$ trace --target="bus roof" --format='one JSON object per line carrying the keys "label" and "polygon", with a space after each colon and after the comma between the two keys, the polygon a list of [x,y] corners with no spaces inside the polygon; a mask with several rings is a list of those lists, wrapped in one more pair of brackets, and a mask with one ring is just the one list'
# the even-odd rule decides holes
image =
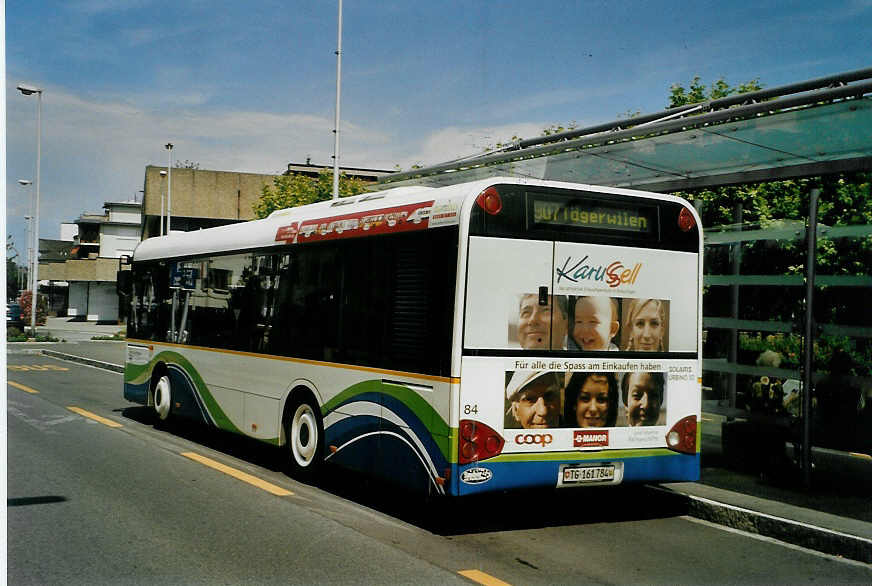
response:
{"label": "bus roof", "polygon": [[[134,261],[189,257],[228,252],[264,249],[296,242],[323,240],[344,236],[361,235],[372,228],[370,234],[455,224],[459,222],[464,202],[476,196],[489,185],[514,184],[575,189],[591,189],[599,192],[644,195],[661,199],[677,199],[672,197],[622,189],[516,177],[493,177],[475,181],[440,187],[406,186],[275,211],[266,218],[189,232],[174,232],[169,235],[150,238],[140,243],[134,251]],[[429,220],[428,224],[418,224],[421,217]],[[399,219],[401,227],[395,227]]]}

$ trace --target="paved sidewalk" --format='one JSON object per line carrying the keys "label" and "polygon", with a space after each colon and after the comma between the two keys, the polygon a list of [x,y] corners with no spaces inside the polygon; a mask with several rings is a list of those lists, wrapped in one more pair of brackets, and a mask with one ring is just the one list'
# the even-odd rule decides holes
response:
{"label": "paved sidewalk", "polygon": [[37,332],[41,334],[46,333],[50,333],[53,337],[70,342],[90,341],[94,336],[112,336],[120,332],[124,332],[126,328],[123,324],[98,324],[94,322],[77,321],[73,318],[65,317],[48,317],[46,325],[37,327]]}
{"label": "paved sidewalk", "polygon": [[[848,459],[849,455],[828,450],[815,450],[816,473],[845,483],[846,491],[838,492],[838,485],[829,492],[806,493],[794,482],[780,488],[764,482],[758,477],[720,467],[717,438],[704,435],[702,479],[696,483],[670,483],[657,487],[669,496],[682,500],[684,508],[691,516],[823,552],[872,564],[872,498],[863,495],[864,483],[872,481],[872,460]],[[123,372],[126,343],[90,341],[90,337],[106,331],[107,326],[75,322],[64,326],[89,341],[46,344],[24,343],[8,345],[8,352],[34,352],[85,363],[117,372]]]}

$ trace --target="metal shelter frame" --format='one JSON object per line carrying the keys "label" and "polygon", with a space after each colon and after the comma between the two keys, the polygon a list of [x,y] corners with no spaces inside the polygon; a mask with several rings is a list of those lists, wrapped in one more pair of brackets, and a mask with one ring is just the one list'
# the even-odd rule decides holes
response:
{"label": "metal shelter frame", "polygon": [[[412,184],[441,185],[498,175],[524,176],[614,186],[633,187],[662,192],[872,169],[872,133],[860,131],[872,127],[872,67],[670,109],[560,133],[517,141],[503,149],[383,177],[377,189]],[[609,172],[602,176],[583,166],[585,156],[596,157],[596,169],[607,167]],[[822,132],[837,119],[840,131],[856,129],[856,132],[834,132],[829,136]],[[810,137],[823,142],[819,145],[808,144]],[[700,149],[700,138],[706,138],[705,149]],[[703,152],[710,154],[706,161],[698,156]],[[667,156],[658,158],[658,150]]]}

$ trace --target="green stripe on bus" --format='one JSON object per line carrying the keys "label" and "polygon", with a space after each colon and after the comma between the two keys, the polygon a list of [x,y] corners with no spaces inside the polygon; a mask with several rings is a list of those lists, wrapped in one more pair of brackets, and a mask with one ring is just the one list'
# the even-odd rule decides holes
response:
{"label": "green stripe on bus", "polygon": [[150,369],[156,362],[161,361],[179,366],[189,375],[195,386],[195,390],[200,396],[206,408],[218,427],[222,429],[236,433],[243,434],[232,422],[209,391],[208,387],[192,364],[182,355],[176,352],[170,351],[160,351],[151,361],[148,367]]}
{"label": "green stripe on bus", "polygon": [[143,365],[139,365],[128,363],[125,364],[124,377],[124,382],[134,384],[140,384],[147,379],[151,370],[153,361]]}
{"label": "green stripe on bus", "polygon": [[353,400],[356,396],[366,393],[373,393],[391,396],[406,406],[421,422],[430,433],[446,460],[451,461],[451,437],[452,433],[456,434],[456,430],[452,430],[435,409],[420,395],[401,384],[385,383],[377,379],[357,383],[347,388],[325,403],[322,407],[322,415],[326,415],[335,410],[343,403]]}

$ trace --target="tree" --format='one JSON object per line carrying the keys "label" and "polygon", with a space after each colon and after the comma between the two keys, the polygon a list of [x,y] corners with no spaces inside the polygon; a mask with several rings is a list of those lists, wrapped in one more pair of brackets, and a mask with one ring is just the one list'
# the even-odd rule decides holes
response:
{"label": "tree", "polygon": [[699,76],[694,76],[689,85],[689,89],[685,89],[681,84],[673,84],[670,89],[668,108],[672,108],[685,105],[698,103],[723,98],[733,94],[742,94],[762,89],[758,79],[754,79],[734,87],[730,85],[721,77],[707,88]]}
{"label": "tree", "polygon": [[19,291],[19,276],[21,268],[16,261],[19,255],[17,250],[14,245],[12,235],[7,235],[6,250],[6,265],[7,299],[17,299]]}
{"label": "tree", "polygon": [[175,161],[175,168],[188,169],[199,170],[201,165],[197,162],[191,161],[186,159],[185,161]]}
{"label": "tree", "polygon": [[[256,218],[264,218],[274,211],[321,201],[329,200],[332,196],[332,171],[328,169],[322,169],[315,178],[299,174],[283,175],[275,177],[272,185],[265,185],[262,190],[261,196],[252,206]],[[346,197],[355,195],[365,192],[367,183],[359,179],[341,174],[339,180],[339,197]]]}
{"label": "tree", "polygon": [[[31,322],[31,316],[32,294],[31,290],[27,290],[22,292],[20,299],[21,315],[23,323],[28,327]],[[37,302],[36,325],[44,325],[46,322],[46,318],[48,310],[48,301],[45,295],[40,294],[37,298]]]}

